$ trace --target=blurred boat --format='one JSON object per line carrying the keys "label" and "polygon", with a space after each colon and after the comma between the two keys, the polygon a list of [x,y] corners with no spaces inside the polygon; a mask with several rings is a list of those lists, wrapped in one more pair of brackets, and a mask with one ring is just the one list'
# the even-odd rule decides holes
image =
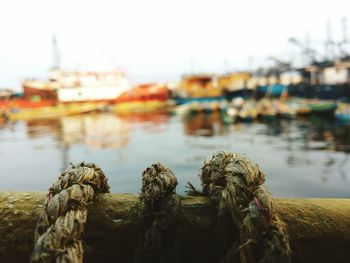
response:
{"label": "blurred boat", "polygon": [[277,112],[271,100],[266,98],[264,98],[257,102],[257,111],[258,115],[264,119],[269,119],[277,117]]}
{"label": "blurred boat", "polygon": [[205,74],[200,75],[187,75],[183,76],[180,83],[178,88],[174,89],[173,93],[173,97],[177,105],[185,104],[193,102],[204,103],[210,103],[215,102],[224,101],[225,99],[222,92],[222,87],[218,86],[213,75]]}
{"label": "blurred boat", "polygon": [[126,91],[130,91],[130,85],[123,72],[118,71],[98,72],[74,72],[55,69],[49,79],[44,81],[36,80],[25,80],[22,82],[23,92],[23,97],[7,98],[0,101],[0,109],[7,118],[11,120],[62,117],[60,116],[80,114],[100,110],[104,108],[107,104],[115,101],[119,95]]}
{"label": "blurred boat", "polygon": [[242,89],[232,90],[224,90],[223,92],[224,96],[227,101],[230,101],[236,98],[240,97],[246,99],[248,99],[252,97],[254,92],[253,89],[243,88]]}
{"label": "blurred boat", "polygon": [[328,115],[332,115],[334,116],[335,111],[337,107],[336,103],[332,101],[319,101],[315,100],[317,101],[310,101],[308,104],[310,111],[311,114],[317,114]]}
{"label": "blurred boat", "polygon": [[335,116],[336,120],[342,123],[346,123],[350,122],[350,107],[349,103],[339,102],[337,105],[337,110],[336,108]]}
{"label": "blurred boat", "polygon": [[223,94],[226,100],[230,102],[231,101],[236,98],[240,97],[246,99],[251,98],[253,94],[253,88],[248,85],[248,81],[250,80],[251,76],[252,75],[248,72],[233,72],[218,76],[218,83],[219,87],[223,92]]}
{"label": "blurred boat", "polygon": [[284,118],[292,118],[296,116],[296,111],[292,108],[285,102],[280,100],[274,100],[272,103],[274,108],[275,108],[277,115],[278,116]]}
{"label": "blurred boat", "polygon": [[174,99],[177,105],[180,105],[192,103],[199,103],[206,104],[211,103],[224,102],[225,101],[225,97],[221,96],[217,96],[213,97],[197,97],[193,98],[187,97],[175,97]]}
{"label": "blurred boat", "polygon": [[237,119],[238,115],[238,110],[234,108],[228,108],[227,110],[222,112],[221,114],[223,123],[226,125],[234,124]]}
{"label": "blurred boat", "polygon": [[[247,122],[251,122],[253,121],[257,118],[258,114],[257,109],[257,105],[255,101],[253,100],[243,100],[242,105],[238,107],[238,110],[237,121]],[[236,107],[237,109],[237,105],[236,103]]]}
{"label": "blurred boat", "polygon": [[283,96],[284,95],[282,94],[287,92],[287,88],[286,86],[279,83],[274,83],[276,84],[266,85],[258,85],[258,87],[256,89],[256,96],[258,99],[265,98],[279,98]]}
{"label": "blurred boat", "polygon": [[55,106],[44,106],[33,108],[13,108],[9,111],[4,111],[5,116],[9,120],[22,120],[37,119],[41,119],[56,118],[64,116],[75,115],[93,112],[101,110],[104,108],[104,104],[90,103],[74,103],[72,104],[62,104]]}
{"label": "blurred boat", "polygon": [[331,117],[334,116],[337,105],[334,101],[326,100],[310,99],[306,99],[292,98],[294,99],[289,99],[287,102],[290,107],[295,110],[297,114],[301,115],[310,114],[322,114],[322,115]]}
{"label": "blurred boat", "polygon": [[117,112],[142,112],[153,111],[163,109],[167,107],[169,96],[169,89],[164,85],[157,84],[151,83],[153,84],[145,84],[139,85],[133,88],[129,91],[126,91],[116,98],[110,106],[112,111]]}
{"label": "blurred boat", "polygon": [[113,71],[99,72],[89,72],[67,71],[59,69],[53,70],[49,79],[45,81],[33,80],[24,80],[22,84],[24,93],[24,99],[28,101],[38,100],[43,101],[48,100],[60,103],[85,102],[98,101],[109,102],[117,99],[119,95],[126,91],[130,90],[131,86],[128,80],[123,72],[117,70]]}
{"label": "blurred boat", "polygon": [[214,112],[219,111],[225,107],[224,103],[218,102],[219,101],[214,101],[209,103],[207,102],[203,103],[195,101],[194,101],[187,103],[179,105],[178,105],[173,109],[173,113],[181,115],[192,114],[196,114],[201,113],[210,114]]}

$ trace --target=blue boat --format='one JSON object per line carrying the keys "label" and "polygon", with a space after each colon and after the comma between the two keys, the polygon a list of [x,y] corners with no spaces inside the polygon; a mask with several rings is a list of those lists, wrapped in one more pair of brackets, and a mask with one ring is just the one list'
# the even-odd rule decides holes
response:
{"label": "blue boat", "polygon": [[296,85],[289,85],[288,88],[288,93],[289,95],[294,97],[311,98],[316,98],[326,100],[327,100],[350,99],[350,87],[348,84],[338,85],[327,85],[323,84],[317,85],[313,85],[300,84]]}
{"label": "blue boat", "polygon": [[336,113],[335,116],[337,121],[346,123],[350,122],[350,114],[348,113]]}
{"label": "blue boat", "polygon": [[266,85],[262,85],[257,87],[257,98],[259,99],[266,96],[276,98],[280,97],[282,93],[287,91],[287,87],[284,85],[277,83],[276,84]]}
{"label": "blue boat", "polygon": [[335,113],[335,116],[336,120],[342,123],[350,123],[350,104],[346,103],[339,102],[337,105],[337,109]]}
{"label": "blue boat", "polygon": [[225,97],[223,96],[218,96],[214,97],[200,97],[196,98],[192,97],[175,97],[174,99],[176,103],[176,105],[180,105],[185,104],[196,102],[201,103],[208,103],[217,102],[221,102],[225,101]]}
{"label": "blue boat", "polygon": [[223,91],[225,99],[228,101],[232,101],[234,99],[238,97],[240,97],[244,99],[248,99],[252,97],[253,91],[252,89],[242,88],[244,89],[231,90],[233,91],[225,90]]}

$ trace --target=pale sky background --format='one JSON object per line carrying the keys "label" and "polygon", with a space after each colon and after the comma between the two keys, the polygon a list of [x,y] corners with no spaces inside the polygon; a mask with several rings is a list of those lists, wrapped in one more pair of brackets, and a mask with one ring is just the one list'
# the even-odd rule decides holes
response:
{"label": "pale sky background", "polygon": [[350,0],[319,1],[315,0],[185,0],[52,0],[0,0],[0,88],[11,87],[20,90],[20,83],[23,78],[44,78],[48,76],[48,70],[53,63],[52,46],[52,35],[56,34],[61,56],[61,67],[67,69],[109,69],[117,67],[124,68],[132,82],[175,80],[185,73],[195,72],[220,73],[224,71],[253,68],[270,63],[266,58],[271,55],[285,59],[292,59],[296,63],[300,62],[300,50],[287,41],[292,36],[304,43],[307,35],[320,52],[325,51],[321,43],[327,39],[326,23],[331,24],[333,40],[340,40],[342,36],[341,23],[342,16],[348,19],[348,32],[350,28]]}

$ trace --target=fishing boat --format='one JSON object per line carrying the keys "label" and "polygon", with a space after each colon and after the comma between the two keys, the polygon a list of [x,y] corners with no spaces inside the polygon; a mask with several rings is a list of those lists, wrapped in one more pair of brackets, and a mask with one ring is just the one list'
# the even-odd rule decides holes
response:
{"label": "fishing boat", "polygon": [[330,116],[330,117],[334,116],[337,106],[336,102],[329,100],[307,99],[296,98],[292,98],[287,101],[288,106],[293,109],[295,110],[296,114],[302,115],[311,114],[319,114],[325,116]]}
{"label": "fishing boat", "polygon": [[250,122],[254,121],[257,117],[258,115],[256,103],[254,100],[244,100],[243,98],[239,97],[234,99],[233,100],[229,105],[227,108],[226,113],[227,116],[225,116],[226,122],[229,118],[230,116],[232,122],[238,121],[245,122]]}
{"label": "fishing boat", "polygon": [[229,108],[225,111],[223,111],[221,112],[222,120],[225,125],[229,125],[235,123],[236,120],[238,116],[238,110],[234,108]]}
{"label": "fishing boat", "polygon": [[247,72],[232,72],[234,73],[223,74],[225,75],[220,75],[218,78],[218,84],[221,90],[223,90],[223,94],[225,98],[227,101],[231,101],[236,98],[240,97],[246,99],[251,97],[253,93],[253,89],[252,87],[248,85],[248,83],[251,78],[251,74]]}
{"label": "fishing boat", "polygon": [[56,37],[54,34],[53,39],[53,45],[54,61],[49,78],[45,80],[31,79],[26,79],[22,81],[23,97],[15,100],[10,99],[6,101],[0,106],[0,110],[6,114],[11,119],[18,119],[56,117],[88,112],[100,109],[106,104],[114,102],[123,92],[130,91],[131,87],[130,83],[125,74],[122,70],[96,71],[73,71],[63,70],[60,66],[60,57]]}
{"label": "fishing boat", "polygon": [[93,103],[83,103],[85,104],[77,103],[73,103],[71,104],[61,104],[54,106],[43,106],[32,108],[12,108],[7,111],[3,111],[4,116],[6,119],[14,121],[19,120],[39,119],[58,118],[64,116],[75,115],[93,112],[102,110],[105,105],[100,103],[101,104]]}
{"label": "fishing boat", "polygon": [[130,83],[122,71],[90,72],[64,71],[60,69],[53,69],[49,79],[44,81],[31,79],[22,81],[23,93],[23,97],[20,98],[8,99],[0,101],[0,107],[2,112],[11,120],[45,118],[53,118],[68,115],[80,114],[100,110],[104,108],[107,104],[115,102],[122,93],[131,89]]}
{"label": "fishing boat", "polygon": [[200,75],[187,75],[183,76],[178,87],[173,91],[173,97],[177,105],[195,102],[200,103],[208,103],[224,101],[225,99],[223,95],[222,87],[219,86],[214,75],[206,74],[202,74]]}
{"label": "fishing boat", "polygon": [[349,123],[350,121],[350,107],[349,103],[339,102],[337,105],[337,110],[336,108],[335,116],[336,120],[340,122],[341,123]]}
{"label": "fishing boat", "polygon": [[296,111],[292,108],[284,101],[280,99],[281,100],[273,100],[272,103],[275,110],[276,110],[277,116],[288,119],[292,118],[296,116]]}
{"label": "fishing boat", "polygon": [[162,109],[166,108],[168,102],[169,94],[169,90],[166,85],[164,85],[153,83],[148,84],[141,84],[136,86],[129,90],[124,92],[114,100],[110,106],[112,111],[117,112],[138,112],[153,111]]}
{"label": "fishing boat", "polygon": [[311,114],[320,114],[330,116],[334,116],[335,111],[337,107],[336,103],[333,101],[325,101],[318,100],[314,101],[309,101],[309,104],[308,104],[310,111]]}
{"label": "fishing boat", "polygon": [[262,98],[264,99],[259,100],[257,104],[257,111],[259,116],[266,120],[273,119],[276,117],[277,117],[277,111],[274,106],[271,100],[266,98]]}
{"label": "fishing boat", "polygon": [[238,120],[243,122],[250,123],[257,119],[258,114],[254,106],[250,104],[247,104],[247,106],[242,108],[238,115]]}
{"label": "fishing boat", "polygon": [[59,69],[54,69],[49,79],[44,81],[36,80],[24,80],[22,84],[24,93],[24,97],[27,101],[38,100],[52,100],[61,103],[84,102],[109,102],[117,99],[119,95],[126,91],[130,90],[131,86],[128,80],[123,72],[118,70],[101,72],[91,71],[87,72],[71,71],[66,71]]}
{"label": "fishing boat", "polygon": [[13,98],[15,99],[0,100],[0,115],[3,120],[23,120],[34,119],[57,118],[62,116],[82,114],[97,111],[102,111],[105,107],[105,103],[101,102],[68,103],[59,103],[56,101],[51,99],[43,100],[34,100],[30,101],[22,98]]}
{"label": "fishing boat", "polygon": [[190,101],[192,102],[184,103],[186,104],[177,105],[171,109],[170,114],[184,115],[191,114],[196,114],[200,113],[211,114],[215,112],[226,112],[227,108],[226,102],[224,101],[200,102],[194,101]]}

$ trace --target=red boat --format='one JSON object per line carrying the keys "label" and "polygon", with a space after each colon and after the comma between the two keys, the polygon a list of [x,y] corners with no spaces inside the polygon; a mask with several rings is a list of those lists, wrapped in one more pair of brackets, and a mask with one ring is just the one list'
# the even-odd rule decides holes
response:
{"label": "red boat", "polygon": [[153,83],[149,84],[142,84],[135,87],[129,91],[123,92],[115,101],[115,105],[113,105],[113,110],[117,112],[137,112],[152,111],[161,109],[166,107],[169,96],[169,90],[167,86]]}

